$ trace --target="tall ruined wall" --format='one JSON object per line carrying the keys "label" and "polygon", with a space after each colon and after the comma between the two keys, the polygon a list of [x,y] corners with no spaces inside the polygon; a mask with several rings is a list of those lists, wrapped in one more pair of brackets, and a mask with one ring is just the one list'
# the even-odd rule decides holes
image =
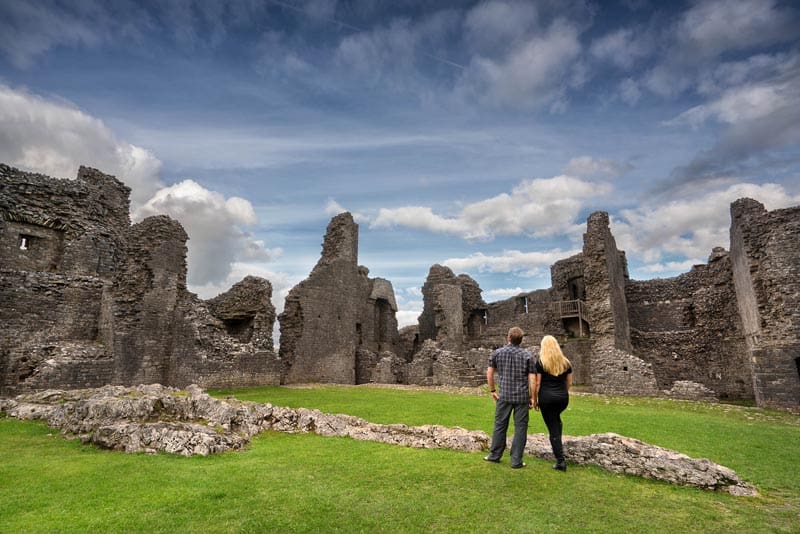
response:
{"label": "tall ruined wall", "polygon": [[625,255],[618,250],[613,236],[610,231],[608,213],[595,211],[587,220],[587,231],[584,235],[583,260],[583,281],[585,288],[588,317],[591,329],[592,349],[589,365],[591,372],[590,378],[594,390],[602,393],[651,395],[657,393],[657,383],[651,365],[632,353],[632,349],[628,308],[625,293],[625,287],[628,280]]}
{"label": "tall ruined wall", "polygon": [[129,189],[113,177],[81,166],[77,180],[58,180],[0,165],[0,394],[8,395],[29,389],[94,387],[110,384],[131,385],[146,381],[181,386],[194,382],[206,387],[279,383],[280,372],[273,372],[277,358],[272,349],[274,309],[269,301],[272,287],[265,280],[269,291],[257,291],[252,283],[243,292],[261,296],[243,308],[213,300],[211,306],[218,317],[186,289],[186,233],[178,223],[167,217],[151,217],[132,227],[128,219]]}
{"label": "tall ruined wall", "polygon": [[397,350],[399,343],[396,318],[397,307],[391,284],[386,280],[368,278],[368,269],[358,266],[358,227],[350,213],[342,213],[331,220],[326,231],[321,258],[308,277],[292,289],[286,299],[284,311],[279,317],[281,334],[280,354],[287,367],[284,376],[284,383],[323,382],[351,384],[368,380],[380,352]]}
{"label": "tall ruined wall", "polygon": [[169,365],[182,298],[186,292],[186,269],[185,264],[187,235],[179,223],[165,216],[154,216],[146,219],[130,228],[127,238],[126,258],[113,290],[114,325],[113,332],[113,350],[116,355],[115,366],[115,382],[123,384],[158,383],[169,385],[170,370]]}
{"label": "tall ruined wall", "polygon": [[751,199],[740,199],[731,204],[731,251],[733,275],[739,311],[752,367],[753,388],[758,405],[798,409],[800,405],[800,206],[768,212],[761,203]]}
{"label": "tall ruined wall", "polygon": [[358,289],[362,280],[357,266],[358,229],[350,213],[343,213],[333,218],[328,226],[323,245],[322,255],[309,277],[293,288],[287,297],[284,311],[280,318],[281,330],[281,355],[289,367],[285,379],[286,383],[323,382],[355,384],[356,327],[359,318]]}
{"label": "tall ruined wall", "polygon": [[608,214],[604,212],[595,212],[587,219],[587,231],[584,235],[583,260],[584,264],[584,280],[586,295],[586,302],[592,330],[592,334],[595,339],[609,338],[615,347],[630,352],[631,347],[627,305],[625,297],[625,285],[627,278],[627,266],[624,254],[618,250],[613,236],[610,231]]}
{"label": "tall ruined wall", "polygon": [[660,390],[670,389],[675,381],[691,381],[703,384],[721,398],[743,399],[754,398],[741,324],[737,311],[730,256],[724,249],[715,248],[707,265],[697,265],[689,272],[674,278],[643,281],[629,281],[626,287],[633,351],[651,364]]}
{"label": "tall ruined wall", "polygon": [[[450,326],[448,330],[452,332],[455,321],[453,315],[458,314],[458,321],[463,320],[462,293],[459,280],[450,268],[435,263],[430,269],[425,282],[422,287],[423,303],[423,310],[419,318],[419,341],[423,342],[428,339],[437,340],[440,334],[440,328]],[[447,304],[448,300],[452,300],[452,304]],[[442,286],[450,286],[449,290]]]}

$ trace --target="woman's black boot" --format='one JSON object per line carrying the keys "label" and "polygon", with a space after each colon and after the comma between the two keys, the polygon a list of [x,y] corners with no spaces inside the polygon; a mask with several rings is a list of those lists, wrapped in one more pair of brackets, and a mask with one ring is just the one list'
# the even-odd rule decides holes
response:
{"label": "woman's black boot", "polygon": [[563,454],[563,447],[560,435],[559,437],[554,438],[550,436],[550,440],[553,452],[556,459],[556,463],[552,467],[557,470],[562,471],[566,471],[566,463]]}

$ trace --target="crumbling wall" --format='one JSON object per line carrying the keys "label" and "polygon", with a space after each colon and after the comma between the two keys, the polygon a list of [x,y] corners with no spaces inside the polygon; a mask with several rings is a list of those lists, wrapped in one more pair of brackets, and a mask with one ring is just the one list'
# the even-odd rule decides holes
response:
{"label": "crumbling wall", "polygon": [[322,382],[353,384],[371,379],[371,369],[378,360],[377,355],[384,351],[397,351],[399,346],[396,317],[397,306],[391,284],[385,279],[369,279],[367,268],[358,266],[358,227],[350,213],[342,213],[331,220],[326,231],[321,258],[308,277],[290,291],[283,312],[279,317],[281,334],[280,354],[287,367],[283,381],[287,383]]}
{"label": "crumbling wall", "polygon": [[629,281],[626,290],[634,351],[644,359],[652,364],[660,389],[669,389],[677,381],[691,381],[703,384],[721,398],[742,399],[754,398],[740,320],[737,312],[730,257],[724,249],[715,248],[707,265],[697,265],[689,272],[674,278],[643,281]]}
{"label": "crumbling wall", "polygon": [[76,180],[60,180],[21,171],[0,163],[0,269],[89,274],[109,276],[116,270],[124,234],[129,225],[129,188],[113,177],[85,167],[80,167]]}
{"label": "crumbling wall", "polygon": [[182,386],[193,382],[207,387],[279,383],[280,370],[275,371],[277,358],[272,349],[273,308],[269,283],[246,280],[243,287],[232,290],[233,297],[212,299],[210,306],[219,317],[215,317],[201,300],[186,290],[186,234],[180,224],[165,216],[149,218],[131,227],[129,219],[129,189],[115,178],[81,166],[77,180],[60,180],[25,172],[0,164],[0,394],[6,395],[32,389],[97,387],[107,384],[129,385],[143,382]]}
{"label": "crumbling wall", "polygon": [[595,212],[590,215],[587,221],[587,231],[584,235],[583,257],[584,265],[584,280],[588,313],[593,337],[597,339],[610,338],[616,348],[627,351],[631,350],[630,334],[627,305],[625,297],[625,286],[627,279],[627,263],[623,252],[619,251],[609,227],[609,220],[607,212]]}
{"label": "crumbling wall", "polygon": [[761,203],[751,199],[740,199],[731,204],[731,251],[733,275],[739,312],[752,368],[753,389],[759,406],[764,406],[800,409],[800,206],[768,212]]}

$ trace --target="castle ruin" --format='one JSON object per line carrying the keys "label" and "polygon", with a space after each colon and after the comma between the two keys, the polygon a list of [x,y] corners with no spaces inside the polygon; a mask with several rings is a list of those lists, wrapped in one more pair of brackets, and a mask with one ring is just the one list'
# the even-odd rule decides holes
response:
{"label": "castle ruin", "polygon": [[389,280],[368,277],[369,269],[358,265],[358,226],[348,212],[335,216],[329,224],[318,263],[307,278],[290,291],[280,318],[280,355],[275,355],[271,333],[275,318],[269,281],[250,276],[219,297],[204,301],[186,290],[186,235],[179,223],[161,215],[130,225],[128,188],[111,176],[81,167],[77,180],[57,180],[0,165],[0,395],[33,389],[90,387],[154,382],[181,387],[193,382],[208,387],[315,382],[358,384],[366,382],[474,386],[484,383],[486,362],[492,350],[504,344],[507,328],[516,324],[528,332],[524,344],[535,351],[543,334],[556,334],[573,364],[575,381],[596,392],[716,400],[755,400],[759,406],[800,410],[800,206],[770,212],[754,199],[739,199],[731,205],[730,252],[715,247],[706,263],[672,279],[630,280],[625,253],[617,248],[606,212],[589,215],[582,253],[557,261],[551,268],[551,288],[524,292],[507,300],[485,303],[475,279],[433,264],[422,289],[424,306],[417,325],[397,330],[394,290]]}
{"label": "castle ruin", "polygon": [[208,387],[280,383],[281,367],[273,349],[272,330],[275,319],[270,282],[250,276],[216,299],[204,302],[186,290],[186,234],[180,224],[166,216],[150,217],[132,226],[129,217],[129,188],[113,177],[81,166],[76,180],[58,180],[0,165],[0,395],[11,395],[22,391],[47,388],[77,388],[154,383],[180,387],[195,383]]}

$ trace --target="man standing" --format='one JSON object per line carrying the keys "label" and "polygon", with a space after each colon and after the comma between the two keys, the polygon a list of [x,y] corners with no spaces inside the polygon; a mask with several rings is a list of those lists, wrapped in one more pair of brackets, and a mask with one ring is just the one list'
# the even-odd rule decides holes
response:
{"label": "man standing", "polygon": [[[527,430],[529,418],[529,410],[533,405],[531,394],[533,390],[534,368],[531,353],[519,347],[525,334],[519,327],[512,327],[508,333],[508,344],[494,351],[489,360],[487,371],[487,382],[496,405],[493,436],[489,454],[483,460],[498,463],[506,447],[506,437],[511,413],[514,413],[515,430],[510,453],[511,467],[515,469],[525,467],[522,458],[527,439]],[[495,375],[499,386],[499,395],[495,387]]]}

